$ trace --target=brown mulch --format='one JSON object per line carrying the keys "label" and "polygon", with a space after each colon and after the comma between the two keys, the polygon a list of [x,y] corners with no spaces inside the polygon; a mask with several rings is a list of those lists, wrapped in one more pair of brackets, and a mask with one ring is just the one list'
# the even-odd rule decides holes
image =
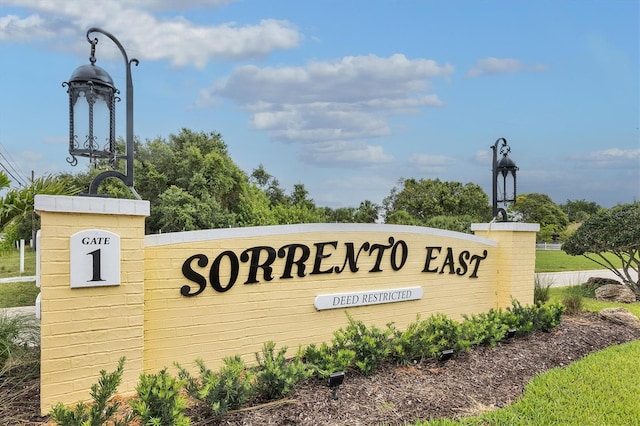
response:
{"label": "brown mulch", "polygon": [[[426,361],[406,368],[390,364],[384,366],[373,376],[367,377],[348,371],[344,382],[337,392],[337,399],[333,399],[331,390],[319,379],[310,379],[302,384],[287,399],[244,409],[216,419],[203,419],[203,412],[194,408],[188,413],[194,426],[251,425],[399,425],[421,419],[467,416],[510,404],[520,397],[527,382],[540,373],[555,367],[564,367],[590,353],[613,345],[640,339],[640,330],[618,325],[599,318],[597,314],[584,312],[577,316],[564,316],[560,325],[550,332],[537,332],[526,338],[512,339],[494,348],[477,347],[446,362]],[[14,402],[15,406],[0,405],[0,425],[44,425],[46,420],[38,416],[38,386],[32,386],[35,390]],[[7,393],[13,390],[0,387],[0,401],[5,401]]]}

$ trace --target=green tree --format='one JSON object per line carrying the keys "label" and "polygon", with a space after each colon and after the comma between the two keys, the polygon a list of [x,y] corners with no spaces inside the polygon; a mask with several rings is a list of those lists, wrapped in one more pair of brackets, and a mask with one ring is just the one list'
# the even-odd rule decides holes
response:
{"label": "green tree", "polygon": [[457,216],[436,216],[431,218],[427,221],[425,225],[429,227],[449,230],[459,232],[467,233],[471,233],[471,224],[477,220],[471,216],[467,215],[459,215]]}
{"label": "green tree", "polygon": [[264,166],[261,163],[258,168],[253,170],[251,177],[251,181],[254,183],[266,193],[271,205],[283,204],[287,202],[287,198],[284,191],[280,186],[279,181],[265,170]]}
{"label": "green tree", "polygon": [[407,211],[403,210],[395,210],[385,216],[385,224],[412,225],[420,225],[417,219],[410,215]]}
{"label": "green tree", "polygon": [[356,209],[352,207],[343,207],[332,209],[329,207],[324,207],[324,214],[328,223],[354,223],[354,217],[356,213]]}
{"label": "green tree", "polygon": [[525,222],[537,223],[541,225],[537,237],[539,241],[551,242],[559,238],[562,239],[567,228],[569,221],[567,215],[559,206],[554,203],[548,195],[537,193],[530,193],[518,195],[515,204],[510,206],[509,210]]}
{"label": "green tree", "polygon": [[288,198],[290,204],[295,205],[302,206],[306,208],[311,209],[315,208],[315,204],[313,200],[308,197],[309,193],[301,182],[297,184],[295,184],[291,194]]}
{"label": "green tree", "polygon": [[[623,283],[629,286],[640,300],[640,201],[629,204],[622,204],[607,210],[601,210],[590,217],[562,244],[562,250],[571,255],[581,255],[608,269],[621,279]],[[603,254],[611,253],[619,259],[622,265],[621,269]]]}
{"label": "green tree", "polygon": [[364,200],[366,201],[361,202],[359,208],[355,212],[353,217],[353,221],[357,223],[374,223],[378,220],[381,207],[377,204],[373,203],[369,200]]}
{"label": "green tree", "polygon": [[440,181],[439,179],[423,179],[417,180],[412,178],[400,180],[401,189],[394,187],[383,202],[386,223],[411,223],[426,226],[429,219],[439,216],[458,216],[469,215],[477,221],[490,220],[491,210],[488,197],[480,186],[471,183],[463,184],[459,182]]}
{"label": "green tree", "polygon": [[598,212],[602,207],[594,202],[582,199],[580,200],[567,200],[565,204],[560,205],[561,208],[567,215],[569,222],[572,223],[582,222],[589,218],[592,215]]}

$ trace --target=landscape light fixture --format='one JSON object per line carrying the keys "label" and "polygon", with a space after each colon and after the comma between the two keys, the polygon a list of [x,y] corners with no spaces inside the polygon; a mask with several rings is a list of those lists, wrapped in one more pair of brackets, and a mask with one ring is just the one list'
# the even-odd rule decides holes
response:
{"label": "landscape light fixture", "polygon": [[438,359],[441,362],[445,362],[451,359],[454,353],[454,350],[450,349],[446,349],[441,352]]}
{"label": "landscape light fixture", "polygon": [[[516,172],[518,168],[515,163],[508,155],[511,150],[505,138],[499,138],[491,148],[493,152],[492,179],[492,196],[493,218],[502,217],[502,221],[508,221],[507,214],[505,209],[509,203],[515,203],[516,199]],[[499,143],[500,145],[499,151],[502,156],[498,161],[497,155]],[[502,181],[500,191],[498,191],[498,185],[500,177]],[[502,203],[505,208],[498,208],[498,203]]]}
{"label": "landscape light fixture", "polygon": [[[121,43],[109,32],[94,27],[87,30],[86,37],[91,46],[90,64],[81,65],[73,72],[69,81],[62,84],[69,95],[69,157],[67,161],[74,167],[78,162],[77,157],[88,157],[91,163],[95,163],[99,160],[107,160],[112,168],[115,168],[119,159],[126,159],[126,167],[125,174],[115,170],[105,171],[97,175],[89,185],[89,196],[97,196],[97,190],[102,180],[112,177],[120,179],[132,192],[136,198],[141,199],[134,188],[133,153],[133,87],[131,75],[131,65],[140,63],[137,59],[129,59]],[[115,103],[121,99],[117,95],[121,92],[116,88],[110,75],[103,69],[95,64],[96,60],[95,53],[98,38],[91,38],[90,33],[100,33],[111,39],[119,49],[124,58],[126,69],[126,155],[119,155],[116,150],[115,131]]]}
{"label": "landscape light fixture", "polygon": [[345,376],[345,372],[336,372],[329,375],[328,380],[328,385],[332,392],[332,397],[333,401],[338,399],[337,391],[339,386],[343,383]]}

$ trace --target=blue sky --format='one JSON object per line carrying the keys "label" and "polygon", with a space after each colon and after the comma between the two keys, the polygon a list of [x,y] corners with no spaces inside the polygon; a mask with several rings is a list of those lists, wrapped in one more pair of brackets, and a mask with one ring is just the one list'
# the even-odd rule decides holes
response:
{"label": "blue sky", "polygon": [[[236,164],[248,173],[261,164],[290,192],[295,183],[303,183],[318,206],[358,206],[365,198],[379,204],[401,178],[429,178],[478,184],[491,196],[491,146],[500,136],[507,139],[518,167],[518,193],[547,193],[556,203],[584,199],[608,206],[640,199],[640,100],[639,41],[640,3],[636,1],[565,1],[269,0],[109,0],[0,0],[0,163],[24,180],[32,175],[86,170],[86,158],[75,169],[68,165],[68,98],[62,84],[78,66],[88,63],[90,48],[84,35],[89,27],[96,26],[114,34],[140,65],[133,68],[135,135],[144,140],[176,134],[182,129],[221,133]],[[108,71],[124,93],[125,66],[116,45],[102,36],[96,51],[97,64]],[[125,136],[124,102],[118,104],[117,135]]]}

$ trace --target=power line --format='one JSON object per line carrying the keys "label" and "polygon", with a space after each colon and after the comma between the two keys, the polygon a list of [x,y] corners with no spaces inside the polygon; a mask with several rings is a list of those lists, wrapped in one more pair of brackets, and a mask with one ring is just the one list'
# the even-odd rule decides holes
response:
{"label": "power line", "polygon": [[[20,182],[20,180],[13,175],[5,165],[1,162],[0,161],[0,165],[11,178],[13,178],[13,181],[17,182],[19,185],[20,186],[24,186],[24,183]],[[1,152],[0,154],[1,156]]]}
{"label": "power line", "polygon": [[6,152],[6,157],[0,150],[0,155],[14,172],[17,178],[11,173],[7,169],[4,165],[2,166],[9,175],[13,177],[16,182],[21,186],[28,186],[27,181],[23,176],[16,168],[13,163],[15,163],[11,157],[7,149],[0,142],[0,147]]}

